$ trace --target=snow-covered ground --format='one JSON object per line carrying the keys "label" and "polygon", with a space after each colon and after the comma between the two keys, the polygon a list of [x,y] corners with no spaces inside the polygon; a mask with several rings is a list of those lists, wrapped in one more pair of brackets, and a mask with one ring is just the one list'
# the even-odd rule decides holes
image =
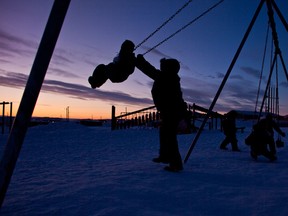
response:
{"label": "snow-covered ground", "polygon": [[[88,127],[72,122],[58,122],[29,128],[0,213],[2,216],[19,215],[23,216],[28,215],[81,215],[162,216],[197,215],[245,216],[288,215],[288,174],[287,170],[288,162],[287,138],[284,138],[285,146],[278,149],[278,161],[271,163],[265,157],[260,157],[257,162],[252,160],[249,155],[249,148],[244,144],[244,140],[251,130],[251,123],[240,122],[239,126],[247,125],[244,133],[237,133],[241,152],[221,151],[218,146],[224,137],[220,130],[204,130],[182,172],[173,173],[162,170],[165,165],[154,163],[150,160],[158,155],[158,129],[152,128],[132,128],[125,130],[110,131],[110,127]],[[179,145],[183,160],[195,134],[178,135]],[[0,150],[1,156],[8,134],[0,135]],[[288,128],[282,128],[287,134]]]}

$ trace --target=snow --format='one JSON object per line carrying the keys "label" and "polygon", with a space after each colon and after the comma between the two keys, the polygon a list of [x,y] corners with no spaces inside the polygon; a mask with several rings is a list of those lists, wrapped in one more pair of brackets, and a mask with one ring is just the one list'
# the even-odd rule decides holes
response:
{"label": "snow", "polygon": [[[244,144],[244,140],[251,130],[251,122],[239,122],[240,126],[246,125],[244,132],[237,133],[241,152],[223,151],[218,148],[224,136],[219,130],[204,130],[201,135],[188,161],[184,165],[184,171],[177,173],[167,172],[162,168],[166,165],[154,163],[150,160],[158,155],[158,128],[137,128],[112,131],[109,126],[95,127],[87,127],[72,121],[70,122],[57,122],[29,128],[8,189],[1,211],[1,216],[14,215],[70,215],[123,215],[176,216],[183,215],[204,216],[213,215],[230,216],[247,215],[251,216],[264,215],[288,215],[287,199],[288,200],[287,146],[278,149],[278,160],[272,163],[262,156],[255,162],[249,155],[249,147]],[[179,147],[183,160],[195,134],[178,135]],[[0,135],[0,153],[2,153],[9,135]],[[288,138],[284,138],[285,146]],[[288,128],[282,128],[286,133]]]}

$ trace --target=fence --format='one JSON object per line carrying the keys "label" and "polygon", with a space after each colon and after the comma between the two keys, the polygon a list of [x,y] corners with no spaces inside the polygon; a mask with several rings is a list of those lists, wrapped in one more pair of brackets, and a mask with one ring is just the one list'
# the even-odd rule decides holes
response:
{"label": "fence", "polygon": [[[126,113],[118,116],[115,115],[116,110],[115,106],[112,106],[112,117],[111,128],[112,130],[129,128],[135,126],[143,126],[158,127],[160,119],[159,112],[157,112],[156,107],[152,106],[131,112]],[[192,105],[188,105],[188,109],[191,113],[191,131],[197,130],[197,121],[201,122],[205,115],[206,115],[209,110],[195,104],[195,103]],[[224,116],[216,112],[212,112],[209,117],[209,121],[206,123],[209,129],[209,130],[214,129],[218,129],[218,123],[221,130],[221,121]]]}
{"label": "fence", "polygon": [[152,126],[156,127],[160,119],[159,114],[157,111],[155,106],[152,106],[138,110],[132,112],[128,112],[122,115],[116,116],[115,115],[116,110],[115,106],[112,106],[112,117],[111,128],[112,130],[119,129],[123,129],[135,126]]}
{"label": "fence", "polygon": [[[197,121],[202,122],[202,121],[207,113],[208,111],[209,110],[193,103],[193,105],[188,105],[189,110],[192,112],[192,126],[195,128],[197,128],[196,123]],[[223,118],[223,115],[216,112],[212,111],[207,122],[206,123],[208,126],[209,130],[216,129],[218,129],[218,125],[220,124],[219,129],[223,128],[222,127],[221,123]]]}

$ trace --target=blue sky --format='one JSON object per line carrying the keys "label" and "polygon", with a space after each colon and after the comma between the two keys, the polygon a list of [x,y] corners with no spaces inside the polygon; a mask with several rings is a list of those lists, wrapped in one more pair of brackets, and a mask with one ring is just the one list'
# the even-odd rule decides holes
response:
{"label": "blue sky", "polygon": [[[132,111],[153,105],[150,92],[152,83],[150,79],[137,70],[123,83],[112,83],[108,81],[98,89],[91,89],[87,80],[97,65],[110,63],[117,54],[123,41],[130,38],[137,46],[188,1],[184,0],[113,0],[109,1],[77,0],[71,0],[67,14],[34,111],[35,116],[42,116],[65,117],[65,107],[70,106],[70,117],[93,118],[109,118],[111,113],[111,106],[115,105],[118,113],[125,111]],[[158,68],[160,58],[177,58],[181,63],[180,75],[184,99],[190,104],[195,103],[208,109],[216,93],[260,1],[256,0],[224,0],[220,5],[150,52],[145,54],[145,58]],[[0,100],[13,102],[14,114],[18,108],[29,73],[50,12],[54,1],[50,0],[0,0]],[[225,112],[231,109],[254,111],[263,56],[268,22],[267,9],[265,3],[260,14],[215,106],[214,111]],[[134,51],[136,55],[144,53],[184,26],[219,1],[215,0],[193,0],[190,4],[154,35]],[[288,102],[286,98],[288,91],[288,83],[279,60],[278,67],[280,102],[280,114],[288,114]],[[274,16],[281,50],[286,64],[288,59],[288,35],[286,30],[275,12]],[[270,31],[269,35],[261,89],[259,99],[261,103],[269,71],[272,39]],[[287,22],[288,6],[288,1],[275,0]],[[276,86],[276,69],[273,73],[272,85]]]}

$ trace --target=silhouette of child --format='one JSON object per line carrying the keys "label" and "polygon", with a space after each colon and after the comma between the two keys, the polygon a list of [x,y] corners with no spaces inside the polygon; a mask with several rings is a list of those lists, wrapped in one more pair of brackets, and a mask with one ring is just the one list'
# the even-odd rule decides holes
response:
{"label": "silhouette of child", "polygon": [[232,149],[232,151],[240,151],[238,147],[238,141],[236,136],[236,132],[237,132],[235,120],[237,115],[237,112],[233,110],[232,110],[225,115],[226,118],[224,119],[222,123],[223,129],[224,135],[225,133],[225,138],[220,145],[220,149],[225,150],[227,150],[227,146],[230,142],[231,143]]}
{"label": "silhouette of child", "polygon": [[109,65],[100,64],[96,67],[92,75],[88,79],[88,81],[93,89],[98,88],[104,84],[108,79],[113,83],[117,83],[125,81],[128,77],[130,75],[134,72],[135,66],[135,59],[134,48],[135,46],[133,42],[129,40],[126,40],[122,43],[121,48],[119,54],[112,60],[114,61],[108,64]]}

